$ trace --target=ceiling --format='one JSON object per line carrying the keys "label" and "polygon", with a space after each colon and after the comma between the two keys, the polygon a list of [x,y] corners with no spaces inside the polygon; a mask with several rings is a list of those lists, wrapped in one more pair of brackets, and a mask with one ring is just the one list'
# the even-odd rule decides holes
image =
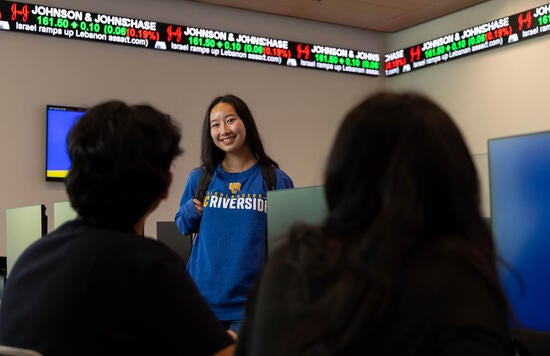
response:
{"label": "ceiling", "polygon": [[489,0],[191,0],[193,1],[280,15],[348,26],[369,30],[391,33],[399,31],[477,4],[484,2]]}

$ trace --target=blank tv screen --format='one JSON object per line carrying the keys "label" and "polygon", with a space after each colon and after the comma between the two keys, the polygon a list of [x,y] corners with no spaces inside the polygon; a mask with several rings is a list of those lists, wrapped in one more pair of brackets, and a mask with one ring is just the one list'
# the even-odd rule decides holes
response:
{"label": "blank tv screen", "polygon": [[519,283],[513,273],[501,266],[500,273],[503,284],[514,311],[517,315],[524,328],[542,331],[550,331],[550,131],[491,139],[488,143],[488,152],[492,224],[498,252],[522,280],[523,286]]}
{"label": "blank tv screen", "polygon": [[86,112],[86,108],[73,107],[67,106],[47,105],[46,114],[46,181],[63,181],[66,177],[70,168],[70,159],[67,151],[66,142],[67,135],[70,129],[79,118]]}

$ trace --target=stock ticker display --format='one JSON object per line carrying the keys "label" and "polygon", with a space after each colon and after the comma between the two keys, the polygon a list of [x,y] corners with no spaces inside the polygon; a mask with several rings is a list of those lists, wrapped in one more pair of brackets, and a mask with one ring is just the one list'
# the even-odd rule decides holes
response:
{"label": "stock ticker display", "polygon": [[86,40],[114,44],[215,57],[227,58],[287,66],[367,76],[380,76],[380,57],[378,53],[361,50],[340,48],[316,44],[306,43],[217,30],[186,26],[98,13],[18,2],[0,1],[0,30],[13,31],[71,39]]}
{"label": "stock ticker display", "polygon": [[434,39],[403,49],[392,52],[385,55],[385,76],[394,76],[459,58],[516,43],[550,33],[550,3],[516,14],[491,21]]}

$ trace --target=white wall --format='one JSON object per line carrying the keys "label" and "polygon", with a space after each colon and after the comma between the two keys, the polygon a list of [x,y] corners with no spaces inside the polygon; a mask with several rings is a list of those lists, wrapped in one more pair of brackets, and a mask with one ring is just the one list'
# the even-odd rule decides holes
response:
{"label": "white wall", "polygon": [[[175,179],[169,197],[147,221],[145,234],[156,237],[156,221],[172,220],[189,171],[199,164],[200,144],[200,130],[205,108],[213,97],[230,92],[240,95],[251,107],[268,152],[294,180],[297,187],[320,184],[326,155],[339,121],[346,111],[363,97],[381,87],[384,78],[367,77],[192,55],[17,33],[0,31],[0,67],[2,71],[0,91],[0,160],[2,167],[0,178],[0,255],[6,255],[6,209],[44,203],[50,218],[49,231],[53,228],[53,203],[67,200],[63,183],[44,182],[45,132],[45,104],[90,106],[107,99],[118,98],[133,104],[147,102],[172,115],[182,125],[184,154],[174,164]],[[37,4],[77,9],[183,25],[188,25],[262,36],[380,52],[384,50],[384,36],[374,32],[196,3],[188,1],[158,0],[154,2],[141,0],[85,0],[77,2],[65,0],[42,0]]]}
{"label": "white wall", "polygon": [[[0,184],[0,255],[5,255],[5,209],[45,203],[52,218],[54,202],[67,200],[63,184],[44,182],[45,104],[89,106],[106,99],[117,98],[133,103],[148,102],[169,113],[182,124],[185,154],[174,163],[175,179],[169,197],[148,220],[145,234],[155,237],[156,221],[173,219],[188,172],[199,163],[200,127],[206,105],[216,95],[232,92],[244,98],[251,106],[268,151],[293,178],[297,186],[320,185],[325,158],[340,120],[348,109],[366,95],[380,88],[421,91],[432,97],[448,110],[461,127],[481,173],[484,215],[489,215],[486,161],[487,138],[550,129],[550,122],[545,114],[547,103],[546,84],[550,69],[546,59],[550,52],[550,35],[390,78],[374,78],[191,55],[0,31],[0,66],[2,70],[0,93],[0,161],[3,167]],[[42,0],[41,4],[242,33],[380,52],[395,50],[541,5],[544,1],[493,0],[430,22],[393,34],[384,34],[179,0],[135,1],[84,0],[77,3],[66,0]]]}
{"label": "white wall", "polygon": [[[550,36],[547,35],[520,43],[462,58],[395,77],[385,78],[385,83],[388,88],[396,90],[420,90],[433,98],[445,108],[458,123],[464,134],[479,169],[482,186],[482,207],[484,216],[490,216],[487,159],[487,140],[490,138],[546,130],[550,130],[550,121],[548,113],[548,81],[550,77],[550,67],[547,62],[550,55]],[[403,48],[477,25],[495,19],[518,13],[548,3],[548,1],[522,0],[492,0],[470,8],[392,35],[387,38],[388,52]]]}

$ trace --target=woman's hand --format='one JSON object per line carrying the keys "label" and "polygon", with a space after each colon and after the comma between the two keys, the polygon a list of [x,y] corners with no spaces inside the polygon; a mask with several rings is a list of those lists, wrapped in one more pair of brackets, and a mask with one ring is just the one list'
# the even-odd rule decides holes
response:
{"label": "woman's hand", "polygon": [[193,201],[195,208],[199,215],[202,215],[203,207],[203,206],[202,202],[196,199],[193,199]]}

